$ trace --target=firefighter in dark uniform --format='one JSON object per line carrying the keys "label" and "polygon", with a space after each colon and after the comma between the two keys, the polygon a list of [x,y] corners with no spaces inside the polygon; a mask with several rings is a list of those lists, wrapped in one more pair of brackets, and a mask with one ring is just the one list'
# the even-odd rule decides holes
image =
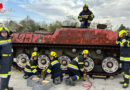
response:
{"label": "firefighter in dark uniform", "polygon": [[53,83],[56,84],[61,84],[61,83],[63,79],[62,70],[61,69],[61,65],[58,61],[56,52],[52,51],[50,53],[50,64],[47,70],[46,77],[50,74],[51,74],[51,78],[53,79]]}
{"label": "firefighter in dark uniform", "polygon": [[68,70],[69,76],[66,80],[66,84],[69,85],[75,86],[73,85],[75,85],[75,81],[80,79],[82,77],[84,70],[84,61],[87,57],[88,53],[88,50],[83,50],[82,55],[80,55],[71,61],[71,62],[68,66]]}
{"label": "firefighter in dark uniform", "polygon": [[33,75],[36,75],[40,77],[40,72],[38,70],[38,53],[37,52],[33,52],[31,58],[31,60],[27,62],[27,64],[24,69],[24,73],[25,73],[23,77],[25,79],[26,79]]}
{"label": "firefighter in dark uniform", "polygon": [[127,88],[129,84],[130,72],[129,73],[130,67],[130,34],[129,36],[126,30],[121,30],[119,33],[118,38],[116,42],[116,43],[120,45],[120,60],[122,64],[122,68],[123,74],[122,72],[124,80],[119,83],[122,84],[123,84],[123,88]]}
{"label": "firefighter in dark uniform", "polygon": [[80,13],[78,17],[79,21],[81,22],[81,26],[79,27],[84,28],[88,28],[90,25],[94,17],[93,13],[90,11],[87,4],[86,3],[83,7],[83,11],[81,12]]}
{"label": "firefighter in dark uniform", "polygon": [[11,41],[10,36],[10,31],[6,28],[8,27],[1,27],[0,30],[0,75],[1,81],[0,86],[0,90],[13,90],[13,88],[9,88],[8,86],[11,74],[11,67],[13,59],[13,50]]}

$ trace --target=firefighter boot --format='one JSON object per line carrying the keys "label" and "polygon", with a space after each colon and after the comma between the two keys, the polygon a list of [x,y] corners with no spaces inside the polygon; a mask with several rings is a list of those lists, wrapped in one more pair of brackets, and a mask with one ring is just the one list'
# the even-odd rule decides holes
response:
{"label": "firefighter boot", "polygon": [[66,78],[65,81],[66,85],[69,85],[70,84],[69,79],[70,78]]}
{"label": "firefighter boot", "polygon": [[75,86],[75,82],[70,78],[67,78],[66,81],[66,85],[68,85]]}
{"label": "firefighter boot", "polygon": [[24,75],[23,77],[24,79],[28,79],[30,77],[28,75]]}
{"label": "firefighter boot", "polygon": [[123,85],[123,88],[127,88],[128,86],[127,82],[126,84],[125,82]]}
{"label": "firefighter boot", "polygon": [[129,84],[129,79],[125,78],[125,83],[123,84],[123,88],[127,88]]}
{"label": "firefighter boot", "polygon": [[120,80],[120,84],[124,84],[125,83],[123,79],[121,82]]}
{"label": "firefighter boot", "polygon": [[61,84],[61,78],[60,77],[56,77],[54,80],[54,82],[57,86],[57,84]]}

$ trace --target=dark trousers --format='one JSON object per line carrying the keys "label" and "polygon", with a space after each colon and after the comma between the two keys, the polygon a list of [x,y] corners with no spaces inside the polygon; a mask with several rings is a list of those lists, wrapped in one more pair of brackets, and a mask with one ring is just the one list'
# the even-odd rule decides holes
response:
{"label": "dark trousers", "polygon": [[129,83],[130,74],[129,69],[130,71],[130,62],[122,62],[122,67],[123,75],[125,83]]}
{"label": "dark trousers", "polygon": [[33,75],[36,75],[36,73],[33,73],[29,72],[31,73],[27,72],[24,71],[24,75],[29,76],[29,77]]}
{"label": "dark trousers", "polygon": [[86,20],[83,25],[82,23],[80,27],[81,28],[88,28],[90,26],[90,22],[89,24]]}
{"label": "dark trousers", "polygon": [[0,86],[0,90],[3,90],[8,89],[8,86],[10,78],[11,69],[12,61],[13,61],[12,56],[2,56],[0,60],[0,75],[1,81]]}
{"label": "dark trousers", "polygon": [[74,70],[76,69],[70,68],[68,67],[69,78],[70,78],[74,81],[79,80],[81,78],[81,74],[79,70]]}

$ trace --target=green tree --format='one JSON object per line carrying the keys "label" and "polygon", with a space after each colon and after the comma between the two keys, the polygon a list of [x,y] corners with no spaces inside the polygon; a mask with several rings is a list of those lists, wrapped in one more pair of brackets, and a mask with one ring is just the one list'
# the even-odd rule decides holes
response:
{"label": "green tree", "polygon": [[19,22],[21,23],[19,24],[23,25],[23,28],[19,31],[29,32],[33,32],[37,30],[39,30],[40,26],[40,25],[33,20],[28,16],[23,20]]}
{"label": "green tree", "polygon": [[54,32],[57,28],[61,28],[62,26],[62,22],[58,21],[54,21],[56,22],[49,24],[48,29],[50,30],[48,31]]}
{"label": "green tree", "polygon": [[130,28],[126,27],[125,27],[122,23],[117,31],[118,32],[122,30],[130,30]]}

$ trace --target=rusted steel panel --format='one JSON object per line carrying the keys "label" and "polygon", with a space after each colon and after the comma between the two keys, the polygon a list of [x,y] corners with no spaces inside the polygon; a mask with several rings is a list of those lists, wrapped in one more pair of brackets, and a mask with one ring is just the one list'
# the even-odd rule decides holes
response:
{"label": "rusted steel panel", "polygon": [[32,43],[32,39],[34,39],[33,36],[33,34],[31,33],[27,33],[24,40],[24,43]]}
{"label": "rusted steel panel", "polygon": [[88,29],[72,28],[59,28],[61,29],[57,29],[57,30],[54,34],[50,33],[19,33],[21,34],[15,33],[13,34],[12,41],[16,43],[16,42],[19,43],[35,43],[52,44],[66,44],[67,46],[67,44],[71,45],[69,44],[84,45],[116,45],[117,33],[114,32],[109,30],[93,29]]}
{"label": "rusted steel panel", "polygon": [[116,42],[117,36],[118,35],[114,32],[109,30],[93,29],[73,29],[67,28],[63,28],[58,30],[57,29],[57,33],[56,31],[53,35],[46,36],[48,35],[45,36],[43,41],[44,43],[55,44],[73,44],[88,45],[116,45],[115,40]]}

